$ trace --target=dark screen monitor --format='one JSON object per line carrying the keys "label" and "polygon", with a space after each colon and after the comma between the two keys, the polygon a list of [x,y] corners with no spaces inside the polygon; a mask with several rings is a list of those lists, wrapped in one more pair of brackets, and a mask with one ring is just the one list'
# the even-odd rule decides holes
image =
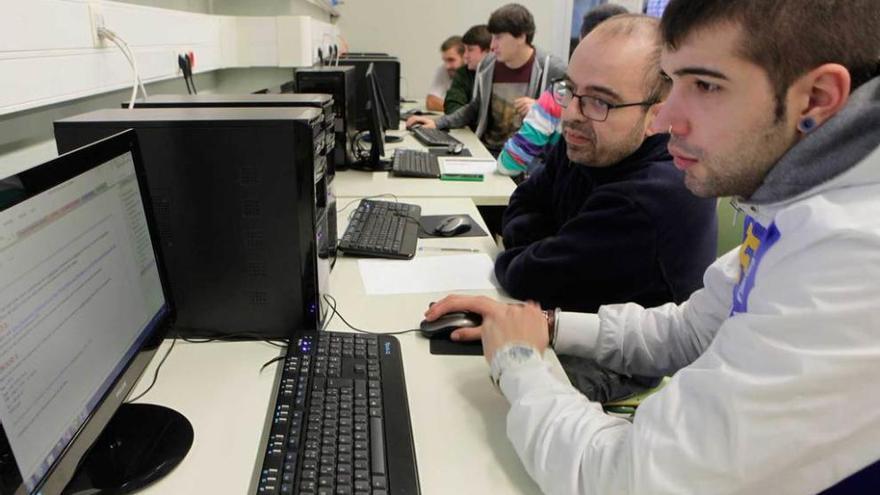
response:
{"label": "dark screen monitor", "polygon": [[[398,129],[400,116],[400,83],[401,77],[400,62],[396,57],[388,56],[344,56],[339,61],[339,66],[350,66],[354,67],[356,81],[362,80],[369,66],[373,65],[377,86],[383,96],[386,103],[386,114],[390,125],[386,129],[394,130]],[[367,89],[356,83],[354,98],[357,111],[354,116],[354,128],[360,130],[365,130],[368,126],[368,115],[362,111],[369,98]]]}
{"label": "dark screen monitor", "polygon": [[370,145],[369,168],[375,170],[388,170],[389,166],[380,159],[384,154],[385,129],[381,112],[381,98],[377,84],[373,65],[371,63],[366,72],[365,79],[365,84],[368,94],[368,98],[366,110],[369,124],[368,128]]}
{"label": "dark screen monitor", "polygon": [[[123,406],[124,400],[152,358],[175,317],[156,241],[156,227],[146,203],[149,199],[134,131],[126,131],[59,157],[18,175],[20,197],[0,206],[0,419],[0,493],[60,494],[80,465],[76,478],[101,479],[95,472],[81,474],[95,466],[106,474],[114,468],[100,461],[110,430],[119,429],[119,412],[146,409],[146,419],[153,407],[172,413],[184,422],[191,442],[192,430],[185,418],[170,410],[151,405]],[[138,468],[129,473],[110,475],[133,486],[142,486],[153,479],[137,478]],[[135,427],[150,436],[149,418]],[[153,473],[154,478],[170,470],[176,461]],[[183,440],[186,435],[173,428],[171,433]],[[190,446],[186,444],[178,462]]]}

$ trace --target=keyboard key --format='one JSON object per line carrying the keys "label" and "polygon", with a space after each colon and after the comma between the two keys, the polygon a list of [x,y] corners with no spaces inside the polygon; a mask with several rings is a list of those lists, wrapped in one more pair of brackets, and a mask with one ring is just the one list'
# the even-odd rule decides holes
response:
{"label": "keyboard key", "polygon": [[385,449],[384,428],[381,419],[373,417],[370,422],[370,441],[371,449],[370,453],[372,472],[378,475],[385,475]]}

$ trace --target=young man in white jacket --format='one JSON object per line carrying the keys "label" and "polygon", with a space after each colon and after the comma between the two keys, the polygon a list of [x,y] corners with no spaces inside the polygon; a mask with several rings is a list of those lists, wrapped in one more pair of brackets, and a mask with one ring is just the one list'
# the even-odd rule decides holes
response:
{"label": "young man in white jacket", "polygon": [[[455,339],[481,338],[492,376],[512,405],[507,420],[508,435],[525,467],[546,493],[660,494],[792,493],[876,493],[880,483],[880,75],[880,13],[874,0],[672,0],[664,14],[662,68],[674,84],[654,126],[671,133],[669,148],[691,191],[700,196],[734,196],[747,217],[743,246],[719,258],[705,273],[705,287],[683,304],[646,309],[632,304],[604,306],[595,314],[541,312],[535,304],[505,305],[483,298],[450,296],[429,308],[428,320],[450,311],[474,311],[483,315],[482,327],[456,330]],[[605,415],[600,407],[554,377],[539,356],[549,344],[559,353],[587,357],[619,373],[673,377],[667,386],[642,403],[632,423]]]}

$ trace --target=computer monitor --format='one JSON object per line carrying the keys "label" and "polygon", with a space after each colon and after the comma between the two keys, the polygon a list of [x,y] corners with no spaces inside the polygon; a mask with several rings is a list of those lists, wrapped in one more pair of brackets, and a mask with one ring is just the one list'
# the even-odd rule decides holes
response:
{"label": "computer monitor", "polygon": [[[395,57],[379,55],[380,56],[343,56],[339,62],[339,66],[352,66],[355,72],[354,77],[356,82],[362,81],[370,65],[374,65],[374,73],[380,93],[385,101],[386,126],[386,130],[395,130],[399,129],[400,109],[400,61]],[[354,99],[357,110],[354,116],[354,128],[360,130],[367,130],[369,123],[367,114],[362,111],[369,98],[368,90],[362,84],[357,84],[354,89]]]}
{"label": "computer monitor", "polygon": [[368,68],[365,75],[365,84],[367,88],[368,98],[366,109],[368,116],[368,130],[370,146],[369,158],[367,163],[361,164],[360,168],[375,171],[390,170],[390,164],[383,162],[381,158],[384,154],[385,129],[383,123],[383,119],[381,115],[381,102],[375,77],[374,68],[371,64]]}
{"label": "computer monitor", "polygon": [[[4,493],[61,493],[79,466],[80,487],[116,489],[140,487],[170,470],[188,451],[193,432],[187,420],[172,410],[146,405],[120,407],[154,355],[175,315],[167,290],[150,210],[145,206],[147,198],[144,173],[134,132],[128,131],[64,155],[17,175],[24,193],[16,200],[0,206],[0,455],[0,491]],[[164,454],[172,450],[175,461],[160,458],[158,466],[128,465],[125,457],[131,435],[156,436],[149,423],[153,407],[170,413],[185,424],[170,425],[169,434],[186,444],[173,447],[149,445]],[[127,432],[115,412],[147,411]],[[142,451],[128,459],[138,463],[155,457]],[[107,462],[106,440],[113,445],[116,464]],[[125,442],[106,432],[122,433]]]}

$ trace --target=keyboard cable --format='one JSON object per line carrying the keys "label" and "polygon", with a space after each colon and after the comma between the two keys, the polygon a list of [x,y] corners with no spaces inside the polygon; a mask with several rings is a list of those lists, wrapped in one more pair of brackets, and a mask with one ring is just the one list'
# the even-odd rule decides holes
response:
{"label": "keyboard cable", "polygon": [[[323,296],[324,300],[330,307],[332,314],[330,320],[334,316],[338,316],[339,318],[347,327],[356,332],[374,335],[398,335],[421,331],[417,328],[393,332],[378,332],[361,329],[354,326],[345,319],[337,309],[337,301],[332,295],[324,294]],[[327,323],[329,323],[329,318]]]}
{"label": "keyboard cable", "polygon": [[[328,294],[324,294],[323,298],[325,302],[329,307],[331,313],[322,326],[321,331],[325,331],[327,327],[336,315],[347,327],[356,332],[374,335],[398,335],[420,331],[420,329],[412,329],[394,332],[375,332],[361,329],[354,326],[345,319],[337,309],[337,302],[335,298]],[[282,355],[274,358],[268,361],[261,366],[260,373],[266,368],[273,364],[283,360],[287,357]]]}
{"label": "keyboard cable", "polygon": [[[174,336],[171,344],[156,367],[150,384],[143,392],[132,398],[125,401],[126,404],[134,402],[142,398],[153,388],[156,383],[162,366],[169,356],[175,345],[178,339],[191,343],[205,343],[217,341],[226,341],[239,337],[252,338],[256,338],[266,343],[282,349],[286,349],[286,344],[282,344],[283,339],[271,339],[261,338],[256,334],[244,332],[238,333],[226,334],[222,336],[205,338],[193,338],[183,337],[178,331]],[[262,371],[266,364],[259,370]]]}

